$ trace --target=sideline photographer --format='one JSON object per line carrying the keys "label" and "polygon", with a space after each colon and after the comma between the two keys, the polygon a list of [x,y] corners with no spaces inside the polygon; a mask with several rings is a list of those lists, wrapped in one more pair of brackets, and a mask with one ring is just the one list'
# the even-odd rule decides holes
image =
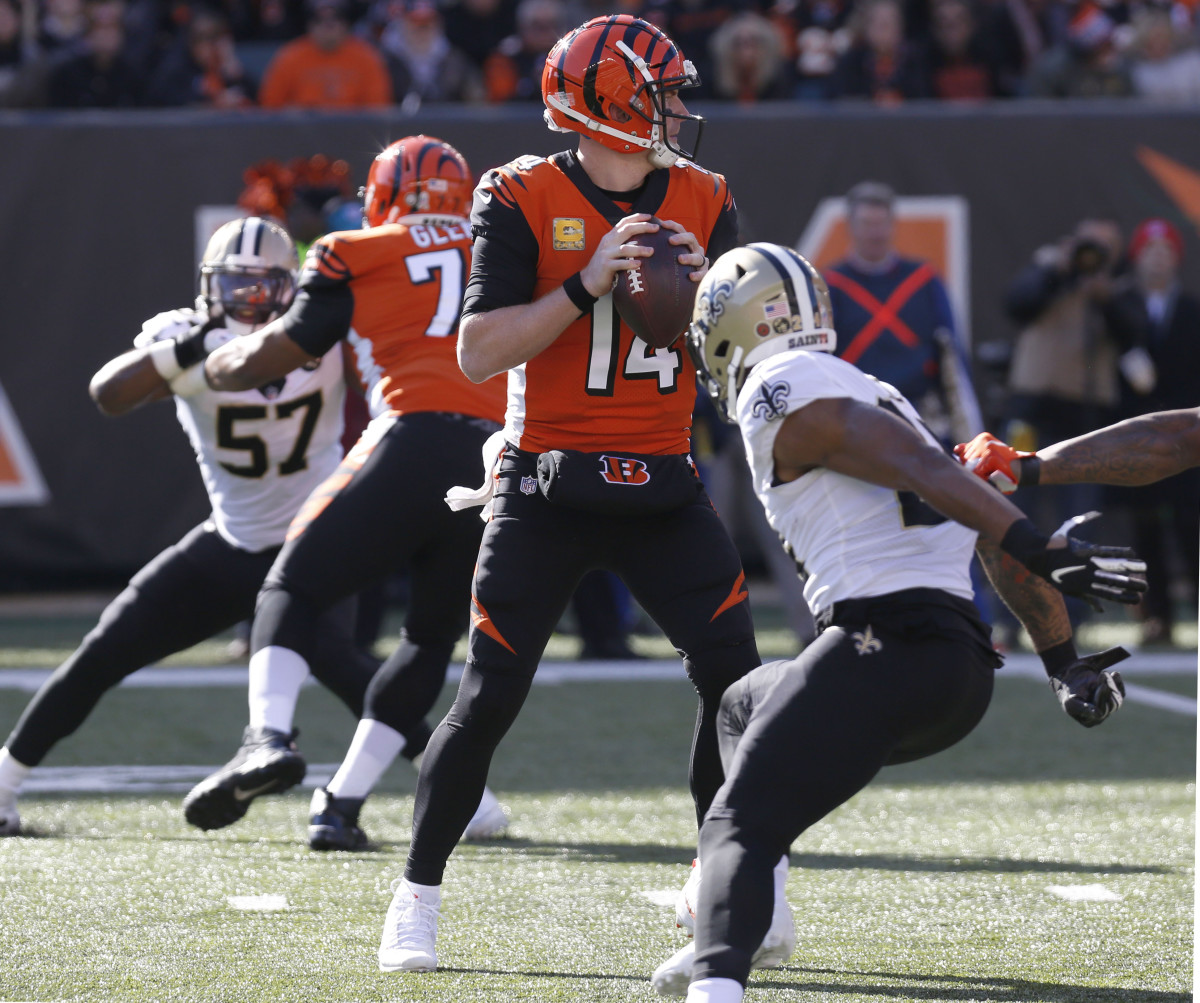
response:
{"label": "sideline photographer", "polygon": [[[1141,341],[1141,318],[1127,307],[1128,299],[1117,294],[1131,283],[1121,272],[1123,239],[1119,226],[1109,219],[1083,219],[1072,234],[1035,252],[1032,262],[1011,281],[1005,300],[1006,314],[1021,327],[1014,346],[1008,384],[1009,393],[1007,441],[1026,451],[1079,435],[1111,422],[1119,399],[1118,366],[1132,383],[1137,377],[1138,352],[1131,352]],[[1049,521],[1059,515],[1098,507],[1099,489],[1089,485],[1075,485],[1037,496],[1036,504],[1053,506],[1053,511],[1041,513]]]}

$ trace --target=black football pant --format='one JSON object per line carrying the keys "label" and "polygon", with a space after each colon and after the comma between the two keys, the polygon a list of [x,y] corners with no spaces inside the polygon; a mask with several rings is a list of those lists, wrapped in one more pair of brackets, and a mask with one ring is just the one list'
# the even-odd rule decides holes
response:
{"label": "black football pant", "polygon": [[473,584],[468,659],[456,700],[430,741],[418,780],[411,847],[405,876],[418,883],[439,885],[447,859],[478,804],[496,746],[517,716],[548,640],[582,575],[598,567],[616,573],[677,649],[700,698],[688,776],[700,819],[723,779],[716,735],[716,709],[727,686],[759,664],[740,557],[706,496],[666,514],[640,517],[595,515],[548,502],[536,487],[536,455],[509,449],[502,461],[493,516],[485,531]]}
{"label": "black football pant", "polygon": [[[252,616],[256,595],[279,548],[250,553],[229,544],[210,523],[197,527],[142,568],[102,614],[97,626],[87,635],[79,648],[50,677],[27,706],[6,744],[13,757],[27,766],[38,765],[57,742],[76,731],[106,691],[137,670],[200,642]],[[351,600],[329,610],[321,619],[319,648],[312,662],[312,671],[358,716],[361,712],[365,690],[379,663],[359,651],[352,642],[354,604]]]}
{"label": "black football pant", "polygon": [[430,734],[424,720],[440,694],[454,645],[467,626],[471,575],[483,530],[478,508],[453,512],[443,498],[452,485],[478,485],[482,472],[481,453],[484,442],[499,426],[491,422],[455,414],[430,412],[400,416],[389,423],[373,422],[333,475],[308,499],[290,528],[285,546],[268,574],[259,598],[251,642],[253,652],[272,645],[289,648],[308,660],[319,641],[317,614],[396,570],[410,572],[410,600],[400,643],[369,685],[363,716],[384,723],[406,736],[404,755],[410,759],[423,750]]}
{"label": "black football pant", "polygon": [[864,788],[883,766],[925,757],[949,747],[967,735],[983,717],[992,695],[994,669],[1000,664],[989,642],[989,632],[971,603],[938,590],[918,589],[835,605],[832,625],[795,659],[768,663],[729,688],[722,701],[718,727],[727,778],[704,819],[700,840],[702,878],[697,913],[693,978],[728,978],[745,984],[753,955],[769,930],[773,906],[773,868],[798,835]]}

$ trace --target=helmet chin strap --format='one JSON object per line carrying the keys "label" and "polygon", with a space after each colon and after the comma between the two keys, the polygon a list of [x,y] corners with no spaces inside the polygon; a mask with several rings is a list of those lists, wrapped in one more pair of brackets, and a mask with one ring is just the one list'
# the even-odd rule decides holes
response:
{"label": "helmet chin strap", "polygon": [[744,353],[742,347],[736,346],[733,351],[727,371],[728,375],[726,391],[726,406],[728,415],[736,418],[737,398],[741,383],[741,363]]}

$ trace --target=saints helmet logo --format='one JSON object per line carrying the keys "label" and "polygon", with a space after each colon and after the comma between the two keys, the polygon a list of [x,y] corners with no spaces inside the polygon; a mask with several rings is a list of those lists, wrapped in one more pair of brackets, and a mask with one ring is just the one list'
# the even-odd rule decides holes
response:
{"label": "saints helmet logo", "polygon": [[789,385],[783,381],[768,386],[764,385],[760,390],[759,395],[752,406],[752,413],[754,417],[770,421],[784,417],[787,412],[787,396],[790,391]]}
{"label": "saints helmet logo", "polygon": [[725,312],[725,302],[732,294],[734,290],[734,281],[727,279],[716,281],[701,295],[700,308],[708,325],[714,325]]}
{"label": "saints helmet logo", "polygon": [[861,656],[881,651],[883,646],[881,641],[873,635],[872,628],[868,625],[864,632],[854,632],[850,637],[854,641],[856,653]]}

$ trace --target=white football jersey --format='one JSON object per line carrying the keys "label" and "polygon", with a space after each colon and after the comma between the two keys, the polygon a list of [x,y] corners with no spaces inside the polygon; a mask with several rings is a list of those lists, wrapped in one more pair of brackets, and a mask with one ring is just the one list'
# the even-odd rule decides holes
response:
{"label": "white football jersey", "polygon": [[[307,496],[334,471],[340,461],[345,386],[341,348],[329,351],[311,371],[295,369],[282,381],[254,391],[219,392],[207,388],[189,397],[175,396],[176,414],[194,449],[210,501],[216,530],[230,543],[251,553],[282,544],[289,524]],[[136,339],[137,345],[171,335],[169,329]]]}
{"label": "white football jersey", "polygon": [[865,374],[850,364],[825,353],[794,351],[774,355],[753,368],[737,400],[737,421],[745,442],[755,491],[764,506],[768,520],[790,549],[805,579],[804,594],[814,616],[845,599],[874,596],[917,587],[941,589],[968,600],[972,598],[969,570],[977,533],[942,516],[911,492],[898,492],[819,467],[788,483],[774,483],[773,444],[784,417],[816,399],[847,398],[886,408],[914,426],[927,441],[937,445],[912,406],[894,387]]}

